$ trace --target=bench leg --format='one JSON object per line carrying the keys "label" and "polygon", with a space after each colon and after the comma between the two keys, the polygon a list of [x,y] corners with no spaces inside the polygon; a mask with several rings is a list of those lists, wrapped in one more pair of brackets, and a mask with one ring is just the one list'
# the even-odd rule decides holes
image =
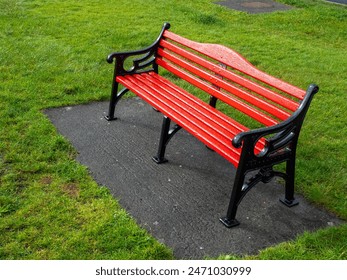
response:
{"label": "bench leg", "polygon": [[215,108],[216,108],[216,104],[218,100],[216,97],[212,96],[210,96],[209,105]]}
{"label": "bench leg", "polygon": [[285,182],[285,197],[279,200],[288,207],[292,207],[298,205],[299,203],[294,197],[294,193],[295,173],[295,156],[294,156],[289,160],[287,161],[286,166],[286,174],[287,174]]}
{"label": "bench leg", "polygon": [[104,117],[106,118],[105,119],[109,121],[115,120],[118,118],[114,117],[115,109],[116,105],[121,98],[128,90],[127,88],[123,88],[122,90],[118,92],[118,83],[115,82],[113,85],[112,89],[110,102],[109,105],[108,115]]}
{"label": "bench leg", "polygon": [[165,159],[166,144],[168,140],[169,134],[169,130],[171,121],[168,117],[164,116],[162,126],[160,139],[158,151],[157,155],[152,158],[154,162],[155,161],[158,164],[167,162],[167,159]]}
{"label": "bench leg", "polygon": [[244,182],[245,178],[245,174],[243,171],[239,170],[238,169],[235,179],[229,204],[226,217],[219,218],[221,219],[220,220],[225,226],[229,228],[234,227],[240,224],[238,220],[234,217],[236,217],[237,210],[239,203],[242,198],[242,189]]}
{"label": "bench leg", "polygon": [[164,115],[162,126],[160,139],[159,143],[158,152],[156,156],[152,157],[153,161],[157,163],[157,164],[164,163],[168,161],[165,157],[166,146],[176,132],[180,130],[182,128],[178,125],[176,125],[171,129],[170,130],[171,119],[165,116]]}

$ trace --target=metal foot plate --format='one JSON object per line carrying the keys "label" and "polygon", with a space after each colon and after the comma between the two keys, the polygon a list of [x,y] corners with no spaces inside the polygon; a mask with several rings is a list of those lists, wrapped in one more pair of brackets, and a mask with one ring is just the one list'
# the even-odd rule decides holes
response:
{"label": "metal foot plate", "polygon": [[104,118],[108,121],[118,120],[117,119],[116,117],[112,117],[112,118],[108,116],[104,116]]}
{"label": "metal foot plate", "polygon": [[155,156],[153,157],[152,158],[152,159],[155,163],[160,164],[168,162],[168,160],[164,158],[161,158],[161,159],[156,156]]}
{"label": "metal foot plate", "polygon": [[291,200],[288,200],[284,198],[281,198],[279,199],[280,201],[281,202],[288,207],[292,207],[298,205],[299,203],[299,201],[295,199],[290,201]]}
{"label": "metal foot plate", "polygon": [[235,219],[231,220],[230,220],[225,217],[221,218],[220,217],[220,222],[225,226],[228,228],[234,227],[239,225],[240,223],[239,221]]}

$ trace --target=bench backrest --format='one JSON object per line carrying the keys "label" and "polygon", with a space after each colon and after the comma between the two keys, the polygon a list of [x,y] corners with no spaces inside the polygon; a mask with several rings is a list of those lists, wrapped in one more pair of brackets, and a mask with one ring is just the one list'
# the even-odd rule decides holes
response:
{"label": "bench backrest", "polygon": [[219,45],[198,43],[182,37],[167,30],[165,30],[159,44],[156,63],[186,81],[254,119],[265,126],[270,126],[278,123],[288,118],[298,107],[305,94],[305,91],[271,76],[257,69],[238,53],[226,47]]}

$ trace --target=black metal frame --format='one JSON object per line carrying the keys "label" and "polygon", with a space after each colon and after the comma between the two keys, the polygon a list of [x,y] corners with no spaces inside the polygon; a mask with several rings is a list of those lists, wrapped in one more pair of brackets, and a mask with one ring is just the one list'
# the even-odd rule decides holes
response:
{"label": "black metal frame", "polygon": [[172,138],[181,128],[182,127],[176,124],[170,129],[171,119],[165,116],[163,116],[163,120],[159,144],[158,151],[156,156],[152,157],[153,161],[157,163],[158,164],[164,163],[168,161],[165,157],[166,146]]}
{"label": "black metal frame", "polygon": [[[155,62],[156,55],[160,40],[162,38],[164,31],[170,28],[170,24],[165,22],[157,39],[151,45],[146,48],[138,50],[133,51],[121,52],[115,52],[110,54],[107,58],[107,62],[111,64],[115,59],[115,64],[112,87],[108,115],[104,117],[109,121],[117,119],[114,115],[116,106],[118,102],[122,97],[122,96],[129,90],[125,88],[118,92],[118,83],[116,80],[116,76],[123,76],[129,74],[141,73],[146,72],[153,71],[158,73],[158,66]],[[140,58],[133,59],[133,65],[130,69],[126,70],[124,67],[125,60],[132,56],[137,56],[140,55],[144,55]]]}
{"label": "black metal frame", "polygon": [[[238,148],[242,147],[242,150],[236,175],[226,216],[219,220],[227,227],[237,226],[239,223],[235,217],[238,206],[248,191],[258,183],[262,182],[266,183],[276,176],[282,177],[285,181],[285,197],[279,200],[289,207],[295,206],[299,203],[294,197],[295,164],[297,143],[301,127],[310,104],[314,95],[319,89],[317,85],[311,84],[308,88],[306,94],[299,107],[290,118],[280,123],[271,127],[262,128],[240,133],[233,138],[232,143],[234,147]],[[253,150],[260,139],[269,135],[274,135],[266,141],[266,145],[262,152],[256,155]],[[286,169],[285,173],[273,170],[273,166],[286,162]],[[255,170],[259,170],[258,174],[252,177],[249,181],[245,183],[245,178],[247,173]]]}

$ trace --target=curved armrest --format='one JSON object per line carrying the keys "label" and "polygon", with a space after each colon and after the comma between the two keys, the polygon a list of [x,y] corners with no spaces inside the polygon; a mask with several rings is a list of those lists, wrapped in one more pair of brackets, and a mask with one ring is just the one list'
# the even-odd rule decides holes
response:
{"label": "curved armrest", "polygon": [[[319,91],[319,87],[315,84],[311,84],[307,89],[306,94],[301,103],[298,109],[286,120],[280,123],[270,127],[266,127],[239,133],[232,140],[233,147],[240,148],[247,139],[247,142],[251,142],[254,147],[259,139],[267,135],[278,133],[270,139],[269,142],[274,141],[281,141],[290,140],[291,136],[289,136],[292,132],[292,130],[296,130],[297,137],[309,106],[311,102],[314,95]],[[282,146],[285,144],[283,142]]]}
{"label": "curved armrest", "polygon": [[[157,50],[161,38],[162,38],[164,31],[170,28],[170,24],[165,22],[160,33],[156,40],[149,46],[145,48],[139,50],[129,51],[118,52],[114,52],[108,55],[106,61],[111,64],[116,59],[116,74],[119,75],[130,74],[136,72],[136,70],[144,68],[154,63],[154,59],[150,59]],[[132,68],[128,70],[124,70],[124,62],[128,57],[137,55],[143,55],[145,56],[135,59],[134,59]]]}
{"label": "curved armrest", "polygon": [[108,55],[106,61],[111,64],[113,63],[114,59],[120,59],[125,60],[126,57],[137,55],[146,54],[152,50],[153,48],[153,44],[148,47],[143,49],[131,51],[115,52],[112,53]]}

